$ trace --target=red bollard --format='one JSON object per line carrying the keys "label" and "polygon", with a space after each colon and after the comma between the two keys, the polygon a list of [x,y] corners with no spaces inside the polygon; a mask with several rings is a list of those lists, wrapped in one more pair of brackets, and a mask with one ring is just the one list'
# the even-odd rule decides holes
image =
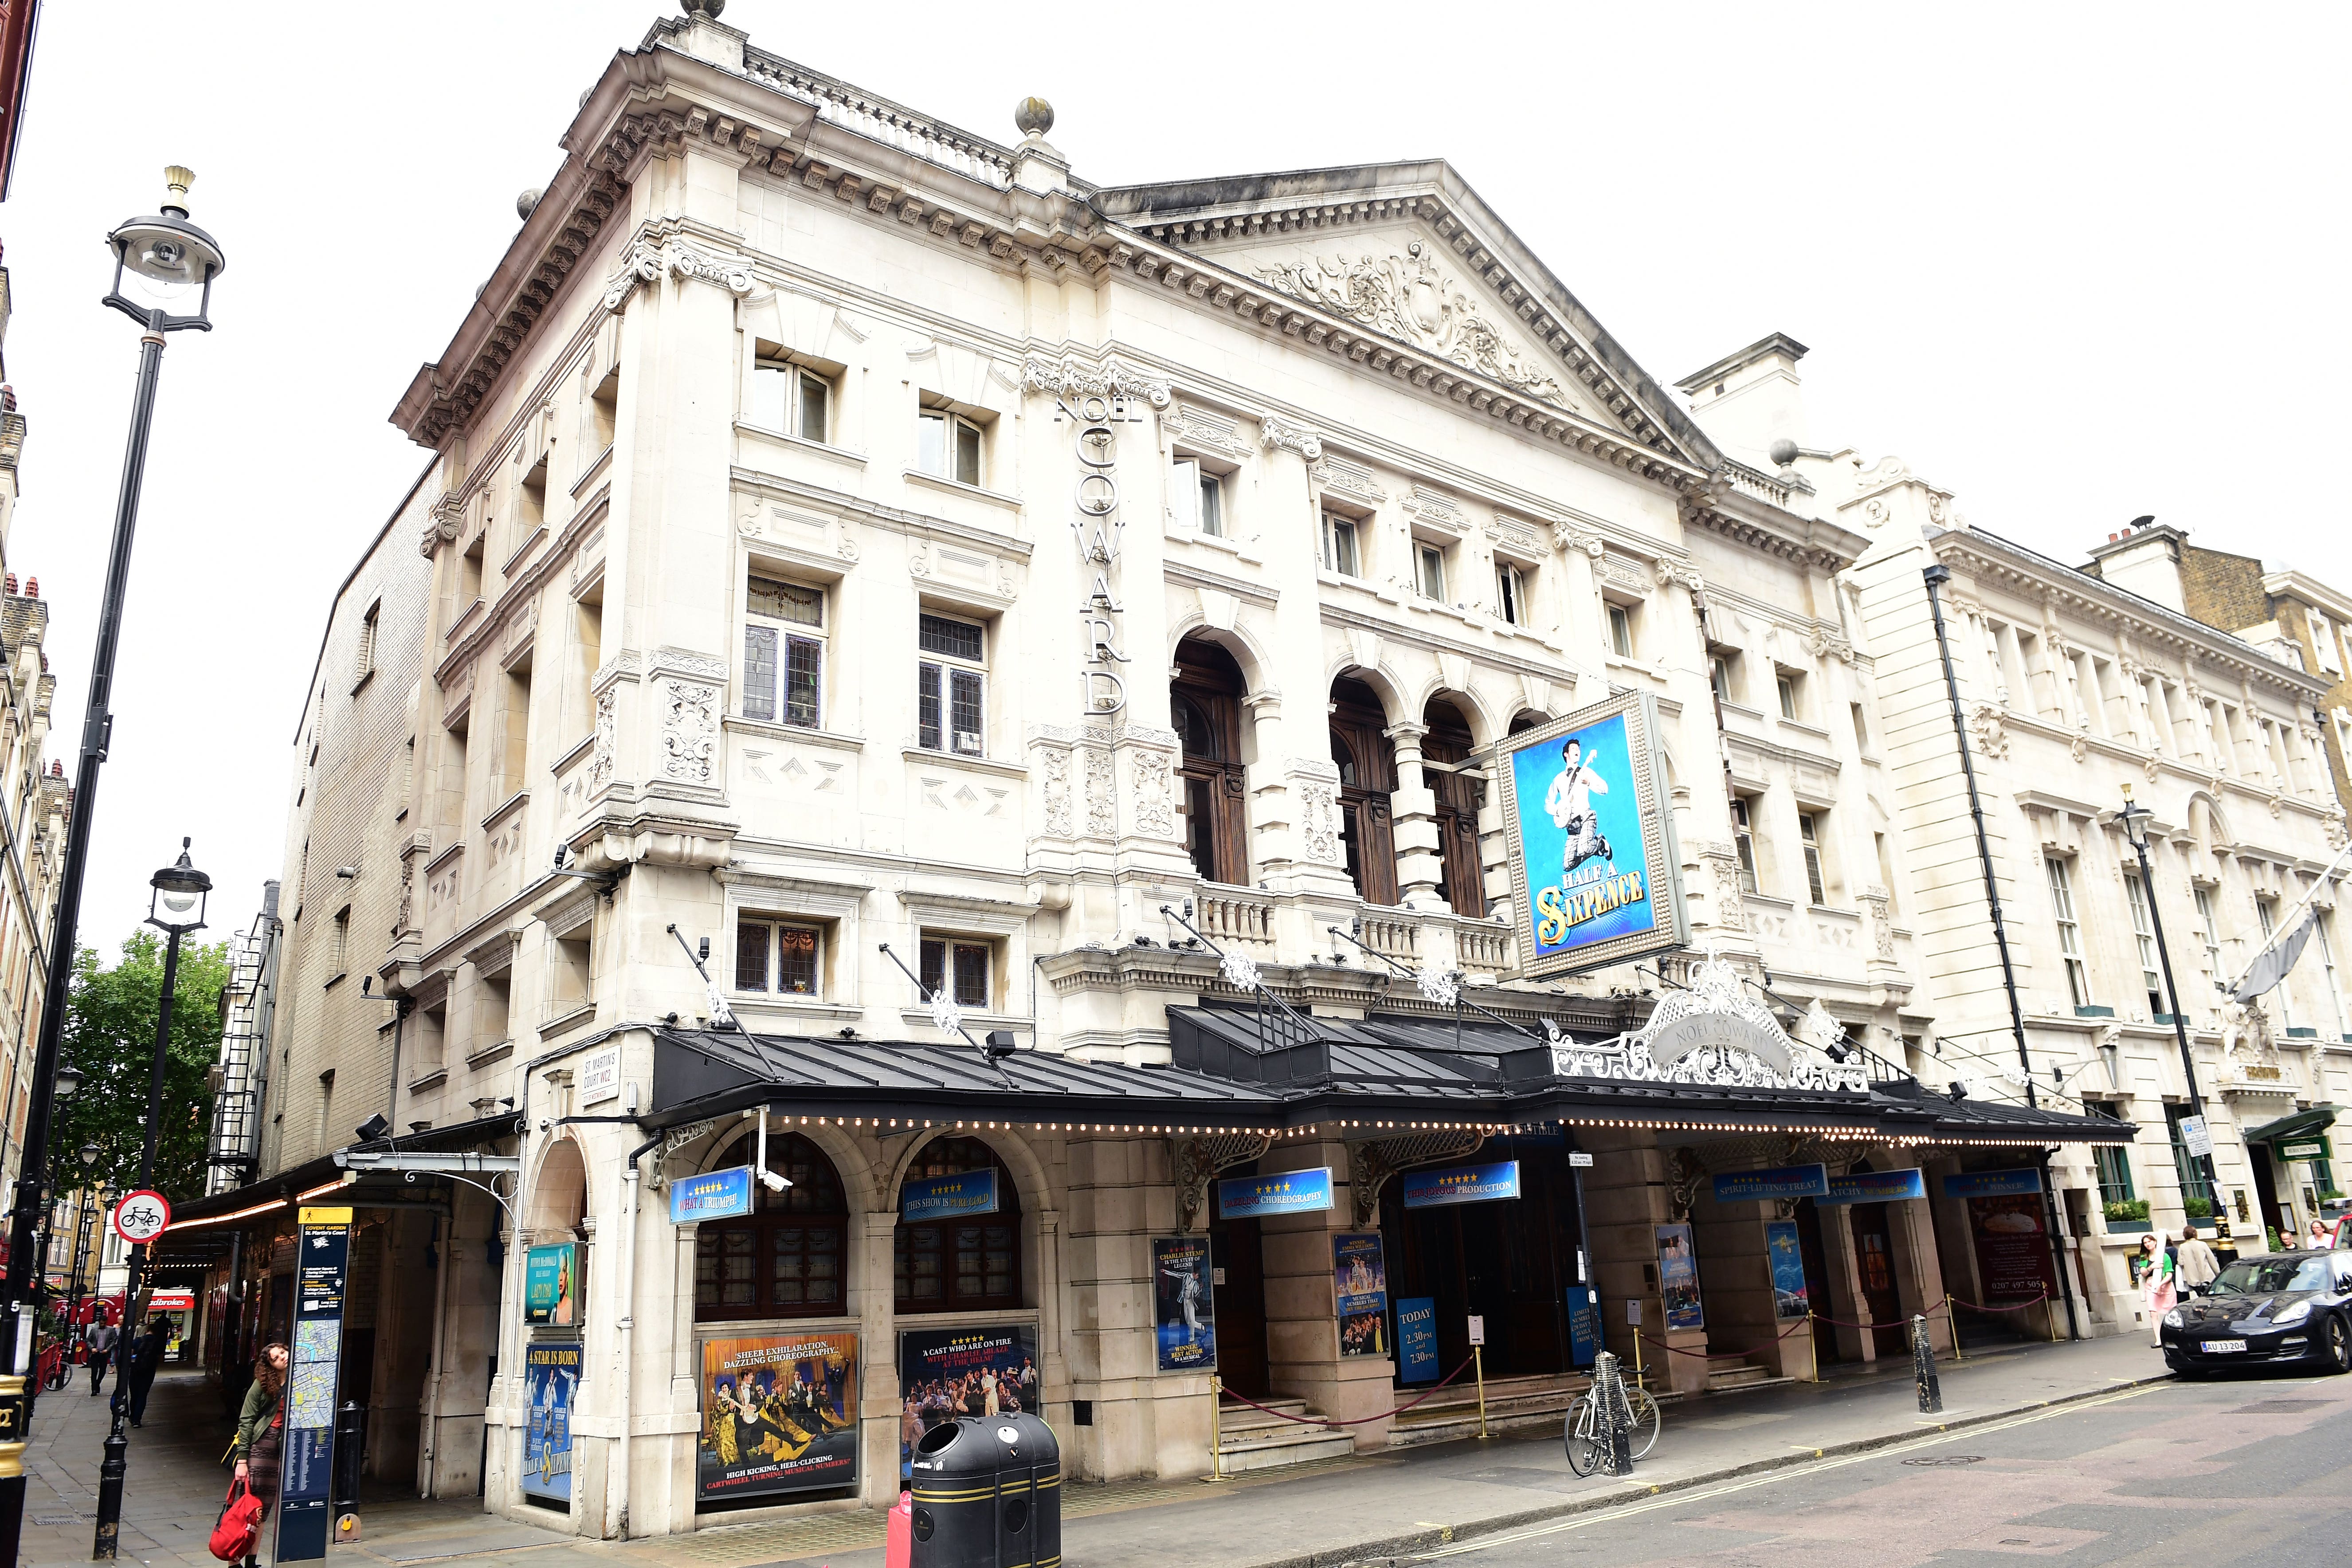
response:
{"label": "red bollard", "polygon": [[912,1511],[910,1491],[902,1491],[900,1498],[889,1512],[887,1525],[885,1568],[911,1568]]}

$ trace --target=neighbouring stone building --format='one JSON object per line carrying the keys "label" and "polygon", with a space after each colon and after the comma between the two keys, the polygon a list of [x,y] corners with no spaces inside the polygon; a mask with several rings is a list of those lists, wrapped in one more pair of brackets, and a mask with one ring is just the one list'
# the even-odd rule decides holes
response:
{"label": "neighbouring stone building", "polygon": [[[1446,1434],[1472,1417],[1441,1401],[1395,1427],[1400,1358],[1365,1290],[1427,1305],[1430,1360],[1454,1363],[1483,1320],[1487,1371],[1531,1379],[1519,1415],[1554,1414],[1601,1340],[1630,1356],[1636,1320],[1667,1353],[1651,1375],[1685,1388],[1898,1352],[1906,1316],[1982,1283],[1969,1205],[2040,1192],[2046,1150],[2128,1140],[2122,1122],[1929,1094],[1903,1069],[1939,1026],[1921,994],[1934,958],[1902,888],[1911,843],[1867,607],[1841,578],[1876,542],[1802,474],[1728,455],[1442,162],[1124,187],[1080,179],[1032,99],[1002,144],[778,58],[701,13],[615,55],[562,136],[567,155],[449,342],[394,414],[433,458],[335,601],[298,737],[277,999],[252,1180],[189,1206],[164,1251],[229,1232],[229,1362],[287,1322],[297,1206],[329,1200],[357,1215],[342,1386],[368,1406],[375,1472],[607,1538],[897,1496],[904,1438],[940,1409],[927,1355],[1009,1353],[986,1396],[1043,1410],[1076,1477],[1181,1476]],[[1654,699],[1684,886],[1693,952],[1552,984],[1518,982],[1505,837],[1483,759],[1509,735],[1628,691]],[[1356,1425],[1281,1434],[1235,1405],[1220,1428],[1192,1319],[1213,1304],[1224,1385]],[[1475,1157],[1508,1169],[1511,1197],[1453,1207],[1407,1195]],[[1787,1165],[1836,1174],[1850,1202],[1740,1195],[1748,1173]],[[1749,1047],[1675,1055],[1663,1032],[1698,1014]],[[1701,373],[1727,386],[1770,354]]]}

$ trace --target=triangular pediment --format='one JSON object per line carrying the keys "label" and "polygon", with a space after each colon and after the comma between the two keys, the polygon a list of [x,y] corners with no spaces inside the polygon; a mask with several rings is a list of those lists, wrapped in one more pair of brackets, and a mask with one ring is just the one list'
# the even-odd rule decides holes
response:
{"label": "triangular pediment", "polygon": [[1718,460],[1712,446],[1679,406],[1443,162],[1329,170],[1121,188],[1097,193],[1096,208],[1149,239],[1182,251],[1279,297],[1494,382],[1532,404],[1561,411],[1704,469]]}

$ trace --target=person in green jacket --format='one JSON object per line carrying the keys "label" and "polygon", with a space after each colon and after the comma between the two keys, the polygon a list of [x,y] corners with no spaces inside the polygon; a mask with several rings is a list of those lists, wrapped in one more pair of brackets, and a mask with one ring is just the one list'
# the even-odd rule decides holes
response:
{"label": "person in green jacket", "polygon": [[289,1350],[283,1342],[272,1342],[265,1345],[254,1362],[254,1375],[244,1399],[233,1448],[236,1458],[235,1472],[263,1502],[263,1519],[278,1496],[283,1435],[283,1398],[289,1362]]}

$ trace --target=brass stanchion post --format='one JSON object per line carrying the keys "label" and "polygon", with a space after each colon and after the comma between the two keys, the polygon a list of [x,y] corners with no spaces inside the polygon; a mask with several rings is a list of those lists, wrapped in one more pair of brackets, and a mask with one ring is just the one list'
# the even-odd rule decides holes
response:
{"label": "brass stanchion post", "polygon": [[1954,1308],[1954,1299],[1947,1292],[1947,1321],[1952,1340],[1956,1362],[1964,1362],[1965,1358],[1961,1347],[1960,1337],[1958,1332],[1956,1311]]}
{"label": "brass stanchion post", "polygon": [[1476,1379],[1479,1416],[1479,1438],[1484,1439],[1488,1436],[1486,1423],[1486,1408],[1483,1380],[1483,1347],[1474,1345],[1474,1369]]}
{"label": "brass stanchion post", "polygon": [[1222,1472],[1222,1446],[1221,1425],[1222,1383],[1220,1374],[1212,1373],[1210,1379],[1212,1401],[1211,1426],[1213,1473],[1209,1479],[1212,1482],[1223,1482],[1226,1479]]}
{"label": "brass stanchion post", "polygon": [[1819,1382],[1819,1367],[1817,1336],[1817,1315],[1809,1309],[1807,1318],[1809,1357],[1811,1366],[1811,1381]]}

